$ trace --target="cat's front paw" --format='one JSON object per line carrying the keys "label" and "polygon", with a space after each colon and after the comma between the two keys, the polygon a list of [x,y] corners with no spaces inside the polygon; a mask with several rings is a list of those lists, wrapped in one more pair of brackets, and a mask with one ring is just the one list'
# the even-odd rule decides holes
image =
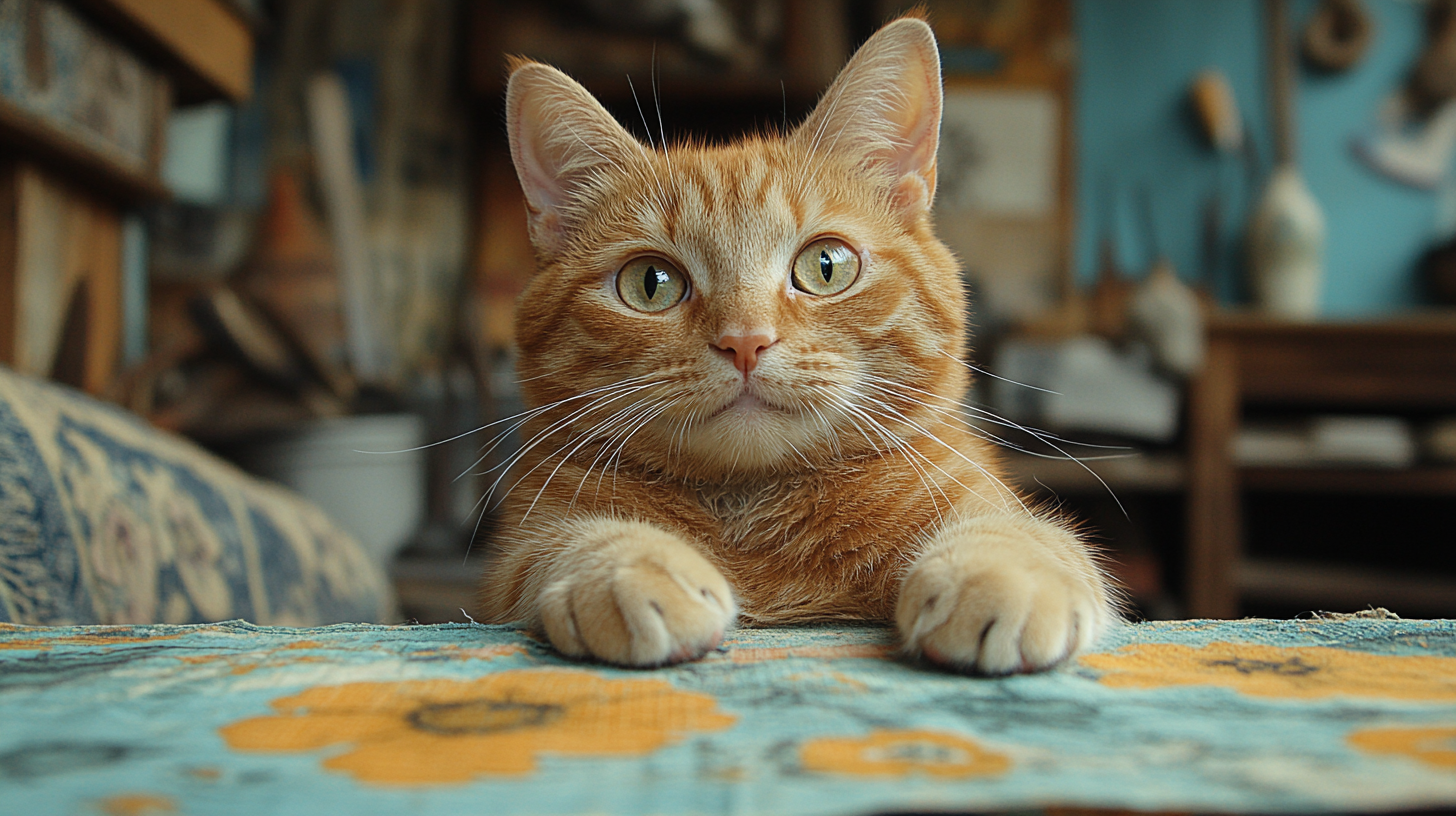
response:
{"label": "cat's front paw", "polygon": [[625,666],[656,666],[698,658],[718,645],[738,613],[731,591],[722,574],[693,548],[679,538],[654,526],[638,522],[603,520],[581,533],[586,539],[578,557],[563,558],[539,596],[541,623],[553,646],[570,657],[589,657]]}
{"label": "cat's front paw", "polygon": [[1100,574],[1089,562],[1083,570],[1074,558],[1060,558],[1052,548],[1061,545],[1081,547],[1070,534],[1038,521],[1026,528],[1014,523],[996,522],[961,525],[918,560],[906,576],[897,605],[896,621],[907,653],[956,670],[991,675],[1044,670],[1053,667],[1097,641],[1111,616]]}

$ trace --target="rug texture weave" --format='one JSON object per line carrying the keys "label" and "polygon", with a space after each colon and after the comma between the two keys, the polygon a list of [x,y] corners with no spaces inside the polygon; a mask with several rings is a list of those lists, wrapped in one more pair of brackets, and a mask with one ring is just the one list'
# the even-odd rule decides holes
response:
{"label": "rug texture weave", "polygon": [[405,627],[343,625],[313,629],[263,628],[240,622],[185,626],[0,627],[0,813],[392,814],[501,813],[849,814],[917,810],[1024,810],[1059,806],[1274,813],[1456,806],[1456,621],[1360,620],[1145,623],[1119,628],[1094,652],[1056,673],[993,679],[961,677],[896,659],[891,631],[871,626],[741,630],[703,661],[658,670],[625,670],[568,661],[513,628],[463,624]]}

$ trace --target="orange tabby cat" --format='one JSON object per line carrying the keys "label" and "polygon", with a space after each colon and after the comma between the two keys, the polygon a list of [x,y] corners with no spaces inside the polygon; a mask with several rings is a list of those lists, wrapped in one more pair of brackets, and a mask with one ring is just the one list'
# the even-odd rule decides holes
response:
{"label": "orange tabby cat", "polygon": [[529,406],[525,448],[505,480],[510,489],[481,592],[484,621],[529,620],[564,654],[641,667],[692,659],[715,647],[737,619],[756,625],[834,619],[894,621],[908,653],[959,669],[993,674],[1049,668],[1093,642],[1114,618],[1106,582],[1087,546],[1062,524],[1034,511],[998,477],[994,450],[965,424],[957,404],[968,387],[966,305],[956,258],[933,236],[931,215],[941,106],[939,59],[931,29],[919,19],[903,19],[886,26],[857,52],[805,123],[790,134],[723,146],[644,146],[628,134],[580,85],[550,66],[521,61],[510,78],[506,107],[512,155],[526,198],[539,269],[517,304],[519,369]]}

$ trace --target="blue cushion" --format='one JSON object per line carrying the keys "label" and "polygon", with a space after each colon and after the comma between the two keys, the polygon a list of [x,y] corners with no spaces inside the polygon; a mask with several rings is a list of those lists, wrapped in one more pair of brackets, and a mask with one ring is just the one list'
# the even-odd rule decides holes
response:
{"label": "blue cushion", "polygon": [[124,623],[194,623],[240,618],[262,624],[313,625],[345,621],[386,622],[397,619],[393,595],[384,574],[355,541],[315,507],[285,489],[254,478],[187,441],[155,429],[123,410],[58,386],[30,379],[0,367],[0,621],[28,624]]}

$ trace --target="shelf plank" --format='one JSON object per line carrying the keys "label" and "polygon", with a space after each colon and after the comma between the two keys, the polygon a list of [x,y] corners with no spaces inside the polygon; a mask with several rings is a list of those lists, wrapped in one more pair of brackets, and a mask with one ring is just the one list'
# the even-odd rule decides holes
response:
{"label": "shelf plank", "polygon": [[1402,468],[1250,467],[1240,470],[1242,485],[1248,489],[1265,492],[1387,495],[1456,496],[1456,467],[1425,466],[1413,468]]}
{"label": "shelf plank", "polygon": [[157,176],[130,168],[111,158],[62,129],[31,115],[5,99],[0,98],[0,144],[6,144],[44,160],[49,167],[72,180],[100,193],[126,203],[142,203],[170,197],[169,191]]}
{"label": "shelf plank", "polygon": [[1332,611],[1355,611],[1373,606],[1386,608],[1400,615],[1456,615],[1456,576],[1444,578],[1402,573],[1264,559],[1245,559],[1238,569],[1238,582],[1245,598],[1283,603],[1304,604]]}
{"label": "shelf plank", "polygon": [[220,99],[236,103],[246,101],[252,94],[254,43],[250,24],[233,3],[222,0],[80,0],[79,4],[140,53],[150,58],[174,79],[179,103],[186,104]]}
{"label": "shelf plank", "polygon": [[1210,342],[1232,342],[1238,346],[1238,374],[1242,401],[1266,404],[1317,404],[1368,407],[1446,408],[1456,403],[1456,309],[1421,311],[1386,320],[1322,321],[1307,323],[1274,320],[1247,314],[1218,314],[1209,322]]}

